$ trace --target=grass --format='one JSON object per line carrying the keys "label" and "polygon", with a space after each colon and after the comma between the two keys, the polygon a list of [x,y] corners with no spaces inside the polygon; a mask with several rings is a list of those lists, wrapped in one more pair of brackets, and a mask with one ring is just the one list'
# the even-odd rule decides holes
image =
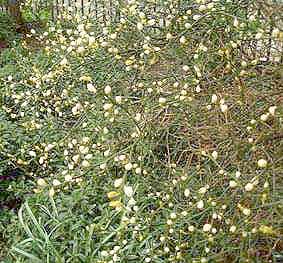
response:
{"label": "grass", "polygon": [[[0,142],[1,174],[12,178],[0,181],[2,210],[0,220],[2,262],[213,262],[281,262],[283,257],[282,228],[282,113],[282,49],[283,33],[280,27],[280,6],[252,0],[248,8],[243,2],[219,1],[187,1],[180,6],[175,1],[159,2],[154,12],[149,2],[144,8],[134,3],[120,6],[122,20],[103,26],[91,20],[67,16],[60,23],[52,24],[43,32],[31,32],[30,37],[0,57],[3,68],[1,72]],[[7,196],[13,201],[12,209],[6,203]],[[157,23],[162,18],[166,23]]]}

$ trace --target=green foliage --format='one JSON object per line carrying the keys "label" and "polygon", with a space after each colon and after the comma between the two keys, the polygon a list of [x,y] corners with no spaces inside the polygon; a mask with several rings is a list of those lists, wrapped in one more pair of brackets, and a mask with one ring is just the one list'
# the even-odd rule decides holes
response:
{"label": "green foliage", "polygon": [[24,8],[22,12],[24,20],[28,22],[37,21],[47,22],[51,17],[51,13],[49,9],[41,10],[35,13],[29,8]]}
{"label": "green foliage", "polygon": [[8,2],[8,0],[0,0],[0,4],[1,6],[5,6]]}
{"label": "green foliage", "polygon": [[[30,22],[36,21],[40,21],[44,23],[48,22],[51,18],[51,10],[49,2],[51,1],[46,0],[44,3],[40,2],[42,3],[31,1],[25,1],[25,2],[21,9],[22,14],[25,21]],[[34,6],[36,6],[36,11],[34,7]]]}
{"label": "green foliage", "polygon": [[9,41],[15,37],[15,25],[13,20],[10,16],[5,13],[0,12],[0,40],[2,40]]}
{"label": "green foliage", "polygon": [[0,219],[6,262],[154,262],[262,262],[282,260],[282,177],[282,134],[283,124],[281,59],[283,32],[276,23],[282,20],[281,13],[269,3],[229,1],[159,1],[156,8],[149,3],[144,6],[141,2],[119,5],[121,20],[104,25],[95,20],[64,14],[63,21],[49,25],[45,32],[34,32],[21,43],[21,47],[3,53],[0,86],[0,134],[1,174],[7,173],[11,167],[22,171],[22,180],[2,182],[3,195],[24,200],[17,217],[6,211]]}

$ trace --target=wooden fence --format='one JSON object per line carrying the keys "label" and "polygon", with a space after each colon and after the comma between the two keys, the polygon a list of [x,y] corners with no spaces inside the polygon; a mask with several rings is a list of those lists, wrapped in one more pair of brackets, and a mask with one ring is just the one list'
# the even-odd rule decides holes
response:
{"label": "wooden fence", "polygon": [[[38,10],[44,10],[49,11],[53,20],[59,19],[62,14],[68,12],[74,14],[78,14],[82,16],[89,16],[103,22],[115,19],[116,20],[120,18],[119,7],[118,9],[119,0],[106,0],[108,1],[102,0],[32,0],[31,3],[32,10],[33,10],[35,14]],[[7,5],[0,4],[0,12],[4,12],[9,13]],[[11,0],[15,2],[20,0]]]}

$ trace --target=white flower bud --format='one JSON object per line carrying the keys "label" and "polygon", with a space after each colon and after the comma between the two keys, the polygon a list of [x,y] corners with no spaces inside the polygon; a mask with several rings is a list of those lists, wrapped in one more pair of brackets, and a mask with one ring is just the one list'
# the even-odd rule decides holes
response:
{"label": "white flower bud", "polygon": [[86,168],[90,166],[90,164],[87,160],[83,160],[82,163],[82,167],[85,167]]}
{"label": "white flower bud", "polygon": [[131,170],[133,167],[132,163],[128,163],[124,166],[127,171]]}
{"label": "white flower bud", "polygon": [[217,102],[218,98],[216,94],[213,94],[211,98],[211,103],[213,103],[213,104]]}
{"label": "white flower bud", "polygon": [[29,151],[29,155],[32,157],[36,157],[36,152],[34,151]]}
{"label": "white flower bud", "polygon": [[265,168],[267,165],[267,161],[264,159],[260,159],[260,161],[259,159],[257,163],[260,168]]}
{"label": "white flower bud", "polygon": [[202,209],[204,208],[204,204],[203,200],[201,200],[197,202],[197,208],[201,210]]}
{"label": "white flower bud", "polygon": [[49,190],[49,195],[51,198],[55,195],[55,191],[53,187]]}
{"label": "white flower bud", "polygon": [[267,121],[268,117],[269,117],[269,113],[265,114],[262,114],[260,118],[262,122],[263,120],[264,122]]}
{"label": "white flower bud", "polygon": [[269,112],[273,117],[275,115],[275,111],[277,108],[277,106],[272,106],[269,108]]}
{"label": "white flower bud", "polygon": [[245,190],[248,191],[248,192],[253,190],[254,186],[252,183],[249,183],[245,185]]}
{"label": "white flower bud", "polygon": [[220,107],[221,111],[224,113],[228,111],[228,106],[225,104],[221,104]]}
{"label": "white flower bud", "polygon": [[251,210],[247,208],[244,208],[242,212],[243,212],[244,215],[249,216],[251,214]]}
{"label": "white flower bud", "polygon": [[108,84],[104,89],[105,94],[110,94],[112,90],[110,86]]}
{"label": "white flower bud", "polygon": [[212,154],[213,159],[215,159],[216,160],[218,156],[218,155],[217,151],[213,151]]}
{"label": "white flower bud", "polygon": [[37,180],[37,182],[38,186],[43,187],[47,186],[47,184],[45,180],[41,178]]}
{"label": "white flower bud", "polygon": [[159,103],[162,104],[166,103],[166,98],[161,97],[160,99],[159,97]]}
{"label": "white flower bud", "polygon": [[61,183],[58,179],[54,179],[52,183],[54,185],[52,186],[57,186],[61,185]]}
{"label": "white flower bud", "polygon": [[187,189],[185,189],[184,193],[185,197],[189,197],[190,195],[190,191],[187,187]]}
{"label": "white flower bud", "polygon": [[187,43],[186,42],[186,39],[183,35],[180,39],[180,43],[183,44]]}
{"label": "white flower bud", "polygon": [[95,87],[92,83],[88,83],[87,86],[87,90],[93,93],[97,93],[95,92],[97,91]]}
{"label": "white flower bud", "polygon": [[235,188],[237,186],[237,182],[233,180],[232,179],[229,183],[230,188]]}
{"label": "white flower bud", "polygon": [[140,32],[143,28],[143,24],[139,22],[138,24],[137,22],[137,28]]}
{"label": "white flower bud", "polygon": [[114,182],[114,186],[115,188],[119,188],[123,183],[123,178],[118,178],[120,179],[116,179]]}
{"label": "white flower bud", "polygon": [[188,65],[184,65],[182,68],[185,72],[189,71],[189,66]]}
{"label": "white flower bud", "polygon": [[134,193],[133,188],[130,186],[124,186],[124,192],[126,196],[130,198],[133,197]]}
{"label": "white flower bud", "polygon": [[234,225],[230,227],[229,231],[232,233],[234,233],[236,230],[236,226]]}
{"label": "white flower bud", "polygon": [[205,224],[203,227],[203,231],[205,232],[209,232],[210,231],[212,227],[211,224]]}

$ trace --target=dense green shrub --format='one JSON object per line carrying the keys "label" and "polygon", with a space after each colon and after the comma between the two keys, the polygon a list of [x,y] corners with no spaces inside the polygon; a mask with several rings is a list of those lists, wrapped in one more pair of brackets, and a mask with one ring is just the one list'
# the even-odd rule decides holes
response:
{"label": "dense green shrub", "polygon": [[24,42],[16,64],[17,73],[3,75],[0,81],[1,97],[0,115],[2,119],[0,149],[3,172],[12,167],[22,170],[24,181],[6,186],[6,191],[21,194],[26,200],[16,217],[9,217],[12,223],[2,230],[9,247],[7,262],[231,262],[262,262],[282,260],[282,176],[282,94],[282,51],[283,33],[280,27],[281,15],[279,8],[268,1],[171,1],[154,3],[133,0],[128,4],[120,4],[120,21],[104,25],[92,20],[66,14],[63,21],[50,26],[44,33],[31,32],[31,37],[43,46],[40,51],[29,53],[29,39]]}

